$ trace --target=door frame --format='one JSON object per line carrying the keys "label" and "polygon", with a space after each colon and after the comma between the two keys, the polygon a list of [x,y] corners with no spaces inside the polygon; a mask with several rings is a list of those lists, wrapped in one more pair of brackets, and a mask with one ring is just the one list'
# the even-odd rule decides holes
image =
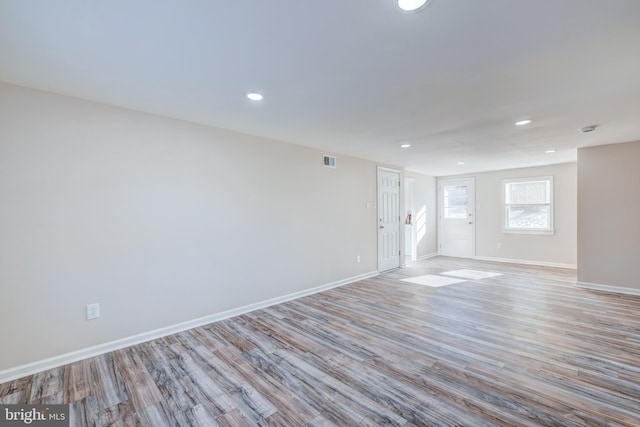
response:
{"label": "door frame", "polygon": [[[376,217],[379,218],[380,201],[380,172],[382,171],[394,173],[398,174],[399,186],[398,209],[398,213],[400,214],[404,198],[403,193],[404,193],[403,178],[403,174],[401,170],[386,167],[378,166],[376,173],[376,198],[377,202],[376,207]],[[400,253],[398,257],[398,266],[383,271],[393,270],[393,269],[402,267],[402,257],[404,253],[402,246],[404,243],[403,232],[404,234],[404,227],[402,221],[399,219],[399,229],[397,245],[399,249]],[[380,243],[380,235],[379,220],[376,218],[376,234],[377,258],[377,267],[379,273],[380,271],[381,250]]]}
{"label": "door frame", "polygon": [[438,255],[442,255],[441,253],[443,233],[442,230],[442,217],[444,209],[443,204],[443,195],[442,188],[443,184],[467,181],[471,181],[473,186],[473,206],[471,207],[472,217],[471,255],[468,259],[476,259],[476,229],[477,217],[476,212],[477,208],[476,195],[476,182],[475,177],[460,177],[456,178],[437,179],[437,220],[438,224],[437,228],[438,232],[437,243],[437,251]]}
{"label": "door frame", "polygon": [[[405,215],[411,212],[413,218],[411,224],[409,224],[409,233],[407,233],[407,225],[405,217],[404,227],[405,231],[404,234],[405,240],[404,244],[405,252],[401,260],[402,267],[407,265],[406,257],[411,257],[410,262],[414,262],[417,261],[417,231],[415,226],[416,214],[414,211],[415,201],[415,186],[418,179],[404,176],[404,192],[403,203]],[[412,205],[408,206],[407,203],[407,195],[408,191],[411,191],[411,197]],[[407,254],[407,247],[410,246],[411,250]],[[407,234],[409,234],[410,239],[407,243]]]}

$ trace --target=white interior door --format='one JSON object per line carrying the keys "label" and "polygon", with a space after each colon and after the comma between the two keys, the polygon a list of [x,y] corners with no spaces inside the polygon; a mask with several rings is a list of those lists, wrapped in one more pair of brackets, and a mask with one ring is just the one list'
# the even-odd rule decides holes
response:
{"label": "white interior door", "polygon": [[473,258],[475,254],[475,220],[474,179],[458,179],[456,180],[443,180],[438,182],[438,199],[439,221],[438,246],[440,255],[467,258]]}
{"label": "white interior door", "polygon": [[400,172],[382,169],[378,169],[378,271],[384,271],[400,267]]}

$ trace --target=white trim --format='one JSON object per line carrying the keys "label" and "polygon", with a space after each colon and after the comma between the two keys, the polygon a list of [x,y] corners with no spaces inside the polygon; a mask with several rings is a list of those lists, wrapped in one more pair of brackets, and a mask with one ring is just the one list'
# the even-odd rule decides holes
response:
{"label": "white trim", "polygon": [[474,259],[482,261],[498,262],[505,263],[509,263],[518,264],[539,266],[560,268],[573,269],[577,269],[577,265],[573,264],[557,263],[541,261],[516,259],[498,258],[490,257],[476,256]]}
{"label": "white trim", "polygon": [[401,268],[404,268],[411,264],[424,260],[438,256],[438,253],[433,253],[425,255],[416,258],[416,260],[411,260],[413,261],[406,262],[401,265]]}
{"label": "white trim", "polygon": [[0,384],[50,369],[92,357],[170,335],[190,329],[236,316],[324,291],[376,276],[379,274],[376,270],[316,287],[248,305],[169,326],[87,348],[67,353],[61,355],[0,371]]}
{"label": "white trim", "polygon": [[380,171],[380,170],[397,173],[401,175],[402,178],[402,170],[398,169],[395,169],[387,167],[381,166],[377,166],[377,170]]}
{"label": "white trim", "polygon": [[506,234],[510,234],[533,235],[546,235],[551,236],[555,235],[555,230],[550,230],[520,229],[507,229],[503,228],[502,233]]}
{"label": "white trim", "polygon": [[421,256],[416,258],[416,261],[419,261],[424,260],[438,256],[438,255],[437,251],[436,253],[432,253],[424,255]]}
{"label": "white trim", "polygon": [[587,282],[576,282],[576,287],[586,289],[617,293],[624,294],[635,295],[640,296],[640,289],[631,288],[616,286],[607,285],[591,283]]}

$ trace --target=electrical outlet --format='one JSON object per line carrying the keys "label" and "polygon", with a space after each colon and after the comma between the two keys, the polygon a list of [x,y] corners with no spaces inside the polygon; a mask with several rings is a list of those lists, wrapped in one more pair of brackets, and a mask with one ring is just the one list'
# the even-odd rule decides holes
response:
{"label": "electrical outlet", "polygon": [[361,258],[358,254],[356,257],[356,262],[359,263],[361,262]]}
{"label": "electrical outlet", "polygon": [[86,314],[87,320],[90,320],[95,319],[100,317],[100,307],[98,303],[94,303],[96,304],[90,304],[86,306]]}
{"label": "electrical outlet", "polygon": [[497,243],[497,249],[502,249],[502,243]]}

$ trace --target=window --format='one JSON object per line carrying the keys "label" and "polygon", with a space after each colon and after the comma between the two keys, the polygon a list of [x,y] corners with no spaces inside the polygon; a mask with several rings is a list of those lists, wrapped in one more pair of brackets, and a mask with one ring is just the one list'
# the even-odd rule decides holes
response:
{"label": "window", "polygon": [[539,234],[545,234],[550,235],[554,234],[553,219],[553,176],[545,177],[503,180],[504,206],[504,232]]}
{"label": "window", "polygon": [[445,186],[443,193],[444,215],[445,219],[454,219],[467,218],[468,212],[468,185],[453,185],[451,186]]}

